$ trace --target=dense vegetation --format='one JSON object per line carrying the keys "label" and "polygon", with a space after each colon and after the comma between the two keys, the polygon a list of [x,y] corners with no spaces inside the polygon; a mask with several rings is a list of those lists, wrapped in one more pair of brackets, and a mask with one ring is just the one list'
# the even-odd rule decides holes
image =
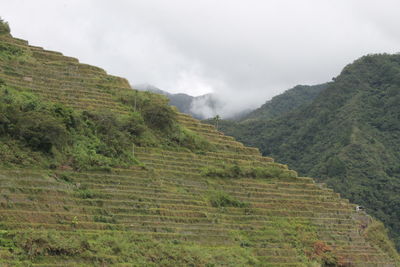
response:
{"label": "dense vegetation", "polygon": [[117,114],[105,111],[77,111],[57,103],[46,102],[31,93],[17,91],[3,84],[0,89],[0,156],[3,165],[38,166],[56,168],[72,168],[76,170],[99,168],[119,167],[133,165],[138,163],[134,157],[134,145],[143,146],[165,146],[195,150],[210,146],[206,141],[188,130],[183,128],[176,123],[175,112],[164,103],[151,102],[151,93],[141,95],[128,92],[123,95],[119,95],[127,105],[135,97],[137,112],[133,111],[124,115]]}
{"label": "dense vegetation", "polygon": [[301,107],[274,119],[265,119],[261,118],[236,124],[220,122],[220,129],[248,145],[259,147],[264,155],[272,156],[279,162],[287,164],[301,174],[319,178],[351,201],[365,206],[369,212],[384,222],[389,229],[392,237],[396,239],[398,248],[400,248],[400,137],[400,55],[391,55],[383,54],[365,56],[344,68],[342,72],[311,104]]}
{"label": "dense vegetation", "polygon": [[[309,104],[324,90],[328,87],[329,83],[321,84],[312,86],[304,85],[298,85],[293,88],[287,90],[283,93],[274,97],[259,108],[254,110],[247,114],[245,112],[237,117],[223,120],[216,120],[217,117],[205,120],[204,122],[211,124],[234,136],[240,140],[241,134],[233,134],[237,131],[241,132],[242,125],[247,123],[251,124],[255,123],[259,120],[263,121],[281,116],[302,106],[305,106]],[[235,128],[239,127],[239,129]]]}
{"label": "dense vegetation", "polygon": [[6,34],[10,33],[10,28],[7,22],[5,22],[0,16],[0,34]]}
{"label": "dense vegetation", "polygon": [[317,97],[319,93],[326,89],[329,83],[320,84],[312,86],[304,85],[298,85],[290,89],[279,95],[274,97],[268,101],[259,108],[253,111],[249,114],[240,120],[243,121],[249,119],[271,119],[280,116],[293,110],[300,106],[309,104]]}
{"label": "dense vegetation", "polygon": [[231,178],[231,179],[243,177],[252,178],[262,178],[266,179],[271,178],[293,178],[297,177],[297,173],[295,171],[287,169],[287,166],[274,163],[269,166],[257,167],[245,167],[238,164],[228,164],[224,163],[221,167],[207,167],[201,170],[201,174],[206,177],[225,178]]}

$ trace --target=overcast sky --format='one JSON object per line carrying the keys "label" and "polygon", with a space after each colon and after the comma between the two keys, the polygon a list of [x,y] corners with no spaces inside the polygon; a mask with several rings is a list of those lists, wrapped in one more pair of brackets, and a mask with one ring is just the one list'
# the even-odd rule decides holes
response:
{"label": "overcast sky", "polygon": [[400,0],[275,0],[112,0],[56,0],[0,0],[0,16],[10,24],[13,35],[45,48],[62,52],[66,55],[76,57],[82,62],[99,66],[112,74],[125,77],[133,84],[149,83],[172,93],[181,92],[196,95],[213,92],[222,97],[227,103],[224,113],[259,105],[272,97],[297,84],[315,84],[328,81],[337,76],[343,67],[363,55],[371,53],[396,53],[400,51]]}

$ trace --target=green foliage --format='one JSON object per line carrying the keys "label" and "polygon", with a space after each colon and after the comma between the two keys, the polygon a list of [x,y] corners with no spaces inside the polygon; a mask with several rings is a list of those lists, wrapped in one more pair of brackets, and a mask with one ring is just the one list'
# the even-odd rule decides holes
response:
{"label": "green foliage", "polygon": [[379,248],[383,251],[389,255],[398,262],[400,263],[400,257],[396,250],[395,251],[394,246],[393,241],[392,241],[388,239],[387,231],[382,223],[379,222],[375,220],[373,220],[373,221],[367,228],[363,234],[368,242],[369,242]]}
{"label": "green foliage", "polygon": [[[79,113],[58,104],[47,103],[42,101],[32,94],[18,92],[4,87],[0,92],[0,137],[3,155],[6,160],[1,163],[29,165],[33,163],[40,164],[69,165],[76,169],[86,169],[97,166],[113,166],[135,164],[131,149],[133,142],[138,139],[143,131],[144,125],[137,115],[127,116],[117,116],[110,113],[85,112]],[[23,160],[28,156],[30,150],[35,156],[32,160]]]}
{"label": "green foliage", "polygon": [[301,175],[319,178],[351,201],[365,206],[368,212],[382,220],[390,230],[390,234],[396,241],[398,249],[400,249],[400,214],[398,210],[400,203],[399,193],[400,187],[400,152],[399,147],[400,135],[400,55],[383,54],[366,56],[345,67],[340,75],[308,105],[300,107],[273,119],[261,118],[226,125],[221,122],[220,127],[226,134],[231,135],[248,145],[258,147],[264,155],[274,157],[278,162],[282,162],[297,170]]}
{"label": "green foliage", "polygon": [[170,106],[168,106],[168,100],[164,97],[160,95],[155,94],[148,92],[143,92],[134,90],[130,91],[126,90],[128,91],[119,92],[117,96],[117,100],[121,101],[125,105],[129,106],[134,112],[139,112],[142,116],[147,126],[153,129],[165,132],[171,130],[175,126],[176,122],[176,114]]}
{"label": "green foliage", "polygon": [[86,189],[80,189],[79,191],[78,189],[77,196],[84,199],[91,199],[96,197],[96,192],[95,194],[92,190]]}
{"label": "green foliage", "polygon": [[[289,218],[270,216],[267,225],[258,229],[257,231],[232,231],[232,234],[242,247],[252,247],[254,243],[262,247],[268,247],[272,243],[284,243],[287,250],[292,251],[298,255],[297,263],[302,264],[305,266],[341,266],[332,248],[328,246],[322,241],[318,240],[318,231],[311,221],[303,220],[293,218]],[[260,244],[260,237],[262,237],[262,241]]]}
{"label": "green foliage", "polygon": [[140,114],[146,127],[151,130],[145,133],[146,138],[141,138],[138,143],[145,146],[165,146],[179,148],[185,148],[193,151],[214,150],[214,148],[206,139],[183,127],[178,124],[175,110],[168,105],[168,100],[166,97],[152,93],[133,90],[131,91],[127,91],[119,92],[116,98],[125,105],[129,107],[135,114]]}
{"label": "green foliage", "polygon": [[311,222],[305,221],[301,221],[297,219],[290,219],[274,218],[275,223],[280,225],[283,234],[283,238],[293,246],[297,250],[299,255],[305,254],[307,257],[306,261],[310,264],[317,262],[323,266],[333,266],[342,266],[339,262],[338,258],[334,253],[332,247],[328,246],[325,242],[318,240],[317,231],[315,227]]}
{"label": "green foliage", "polygon": [[[122,264],[132,266],[218,266],[223,262],[230,266],[246,266],[253,265],[258,261],[249,251],[239,247],[225,248],[206,247],[186,242],[182,242],[177,240],[171,241],[156,240],[136,233],[125,232],[121,233],[109,231],[102,234],[86,235],[77,230],[74,235],[66,235],[53,230],[43,231],[28,231],[14,234],[13,244],[14,248],[19,253],[18,257],[20,262],[27,259],[27,267],[33,263],[46,264],[45,260],[55,256],[59,259],[68,259],[69,264],[80,263],[80,266],[106,266]],[[111,258],[109,255],[115,255]]]}
{"label": "green foliage", "polygon": [[[17,47],[17,46],[5,43],[0,43],[0,59],[13,59],[24,56],[25,55],[25,51],[21,48]],[[16,74],[6,69],[6,73],[10,75],[14,75]]]}
{"label": "green foliage", "polygon": [[27,144],[32,150],[47,153],[51,153],[53,149],[61,149],[68,143],[68,135],[66,127],[57,118],[46,112],[36,112],[35,110],[29,111],[19,112],[16,110],[12,113],[8,112],[9,118],[8,116],[9,121],[16,123],[12,124],[2,124],[9,130],[7,133]]}
{"label": "green foliage", "polygon": [[168,100],[164,97],[160,95],[155,94],[148,92],[142,92],[133,90],[131,91],[126,91],[118,93],[117,99],[126,105],[130,107],[133,111],[141,113],[143,118],[146,123],[150,128],[164,132],[171,131],[176,123],[176,114],[170,106],[168,106]]}
{"label": "green foliage", "polygon": [[17,91],[3,85],[0,91],[0,150],[3,165],[34,165],[59,167],[70,166],[76,170],[99,169],[105,170],[110,167],[124,167],[137,164],[133,154],[134,145],[161,146],[184,148],[194,151],[212,148],[209,142],[203,138],[177,124],[174,111],[165,104],[159,105],[152,103],[147,103],[147,107],[143,107],[144,119],[141,111],[132,111],[128,114],[122,115],[109,112],[89,111],[79,112],[56,103],[44,102],[33,94]]}
{"label": "green foliage", "polygon": [[211,119],[211,120],[213,123],[216,129],[218,130],[219,124],[220,119],[221,119],[219,115],[216,115],[216,116]]}
{"label": "green foliage", "polygon": [[143,116],[146,123],[148,125],[152,128],[155,129],[162,131],[167,131],[171,130],[173,126],[176,121],[176,117],[175,119],[176,114],[170,107],[166,106],[162,106],[151,103],[143,108],[142,113],[143,111]]}
{"label": "green foliage", "polygon": [[51,255],[54,256],[72,256],[77,255],[81,253],[88,248],[88,244],[84,241],[74,236],[70,237],[66,237],[61,233],[55,231],[50,230],[46,232],[36,231],[32,231],[24,232],[15,236],[14,241],[15,245],[24,251],[27,256],[31,259],[41,256]]}
{"label": "green foliage", "polygon": [[0,16],[0,34],[9,34],[10,32],[10,28],[8,22],[5,22]]}
{"label": "green foliage", "polygon": [[203,137],[196,134],[192,131],[185,128],[181,127],[179,125],[177,126],[178,130],[171,134],[171,140],[178,145],[187,148],[192,151],[214,151],[215,147],[209,143],[210,142]]}
{"label": "green foliage", "polygon": [[326,83],[318,85],[311,86],[303,85],[298,85],[290,89],[279,95],[274,97],[268,101],[259,108],[253,111],[239,121],[243,121],[249,119],[258,119],[265,120],[278,117],[283,115],[301,106],[309,104],[323,91],[328,87],[329,83]]}
{"label": "green foliage", "polygon": [[99,215],[95,215],[93,219],[96,222],[107,223],[111,224],[115,224],[117,222],[115,218],[114,217]]}
{"label": "green foliage", "polygon": [[241,208],[246,207],[249,205],[248,204],[237,199],[227,193],[223,191],[214,191],[209,194],[208,199],[209,202],[211,206],[218,208],[227,207],[236,207]]}
{"label": "green foliage", "polygon": [[201,170],[201,174],[204,176],[218,178],[238,178],[242,177],[251,178],[292,178],[297,177],[297,173],[293,171],[288,170],[283,166],[273,164],[267,167],[253,167],[241,166],[237,164],[225,164],[220,167],[206,167]]}

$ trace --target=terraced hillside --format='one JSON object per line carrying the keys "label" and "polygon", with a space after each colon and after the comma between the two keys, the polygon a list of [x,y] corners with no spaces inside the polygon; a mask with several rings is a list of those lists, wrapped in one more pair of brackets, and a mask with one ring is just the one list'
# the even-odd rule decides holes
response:
{"label": "terraced hillside", "polygon": [[[355,212],[355,206],[322,184],[317,184],[310,178],[303,178],[283,165],[261,156],[257,149],[246,147],[219,132],[212,126],[203,124],[187,115],[177,114],[179,125],[194,134],[200,136],[211,145],[202,150],[193,150],[172,146],[134,146],[133,154],[142,163],[123,168],[115,167],[106,171],[74,171],[64,168],[52,169],[19,167],[1,168],[0,174],[0,266],[7,266],[274,266],[396,266],[397,255],[381,224],[362,212]],[[33,91],[45,99],[62,103],[80,110],[110,109],[119,114],[132,112],[115,99],[115,91],[131,90],[125,80],[110,76],[98,68],[80,64],[76,60],[30,46],[24,41],[15,39],[8,35],[0,35],[0,48],[14,55],[9,58],[3,55],[0,61],[2,82],[21,91]]]}
{"label": "terraced hillside", "polygon": [[44,50],[43,48],[29,45],[27,41],[14,38],[10,35],[0,35],[1,44],[0,49],[4,51],[17,60],[10,61],[5,55],[0,60],[0,79],[6,81],[8,85],[14,86],[23,90],[32,91],[49,100],[60,102],[67,105],[81,109],[108,109],[117,112],[126,112],[126,109],[119,103],[113,100],[113,96],[117,91],[122,90],[130,89],[130,85],[126,79],[108,75],[103,69],[89,65],[79,63],[78,59],[64,56],[58,52]]}
{"label": "terraced hillside", "polygon": [[1,170],[1,255],[2,263],[10,266],[34,263],[38,266],[64,264],[121,264],[142,266],[161,265],[171,266],[180,265],[206,266],[211,264],[231,266],[246,265],[269,266],[308,266],[312,260],[329,263],[352,264],[349,266],[395,266],[393,260],[379,248],[366,241],[364,225],[374,226],[369,216],[356,214],[353,206],[331,190],[316,184],[309,178],[278,178],[260,179],[248,178],[224,179],[211,177],[207,178],[199,174],[204,166],[217,165],[216,162],[240,161],[240,166],[273,164],[262,157],[213,152],[203,155],[146,148],[141,148],[136,152],[141,160],[146,163],[147,169],[115,170],[115,173],[54,172],[31,170]]}

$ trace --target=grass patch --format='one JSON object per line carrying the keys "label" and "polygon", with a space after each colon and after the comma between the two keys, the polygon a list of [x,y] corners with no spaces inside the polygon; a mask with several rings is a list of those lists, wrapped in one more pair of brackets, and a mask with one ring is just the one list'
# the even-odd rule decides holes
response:
{"label": "grass patch", "polygon": [[58,256],[59,264],[66,260],[69,264],[78,263],[81,265],[107,266],[122,263],[134,266],[220,266],[222,262],[227,266],[253,266],[260,263],[248,249],[237,247],[224,248],[212,247],[208,248],[184,241],[178,240],[156,240],[146,236],[127,232],[123,233],[110,232],[102,234],[89,236],[80,231],[76,231],[72,234],[63,234],[50,230],[42,232],[28,231],[15,234],[13,241],[19,253],[19,261],[28,260],[37,264],[44,264],[49,260],[48,256]]}
{"label": "grass patch", "polygon": [[212,207],[220,208],[225,207],[235,207],[242,208],[247,207],[250,205],[248,203],[241,201],[237,199],[225,192],[221,191],[213,191],[209,193],[208,197],[208,201]]}
{"label": "grass patch", "polygon": [[97,193],[96,193],[89,189],[79,189],[76,194],[77,196],[78,197],[84,199],[91,199],[101,196]]}
{"label": "grass patch", "polygon": [[297,173],[293,171],[283,168],[279,165],[271,165],[267,167],[247,167],[241,166],[237,164],[224,164],[223,166],[217,167],[205,167],[201,169],[201,174],[202,176],[218,178],[238,178],[242,177],[251,178],[263,178],[267,179],[272,178],[293,178],[297,177]]}

